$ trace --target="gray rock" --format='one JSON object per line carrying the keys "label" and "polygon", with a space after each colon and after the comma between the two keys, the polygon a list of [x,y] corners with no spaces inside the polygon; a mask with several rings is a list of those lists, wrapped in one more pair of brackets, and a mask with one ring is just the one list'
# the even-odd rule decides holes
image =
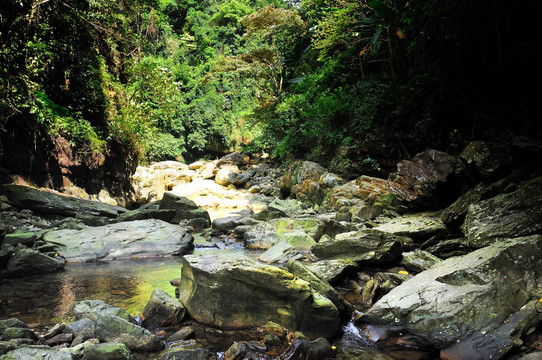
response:
{"label": "gray rock", "polygon": [[6,328],[14,327],[17,328],[28,328],[28,325],[26,324],[22,321],[16,318],[10,318],[6,319],[0,320],[0,335],[3,335]]}
{"label": "gray rock", "polygon": [[325,227],[323,222],[315,218],[279,218],[264,222],[255,225],[244,235],[245,246],[250,249],[268,249],[275,244],[282,240],[286,241],[295,247],[301,250],[307,250],[319,240],[323,233]]}
{"label": "gray rock", "polygon": [[186,326],[176,332],[167,339],[167,343],[181,340],[185,340],[191,336],[195,333],[195,329],[191,326]]}
{"label": "gray rock", "polygon": [[[531,326],[535,326],[540,316],[532,304],[524,307],[531,299],[540,297],[540,279],[542,275],[542,235],[533,235],[526,237],[504,240],[463,256],[448,259],[419,274],[392,290],[378,301],[372,308],[361,317],[360,322],[368,324],[382,324],[398,326],[425,341],[439,348],[445,348],[454,344],[476,344],[476,353],[472,353],[468,358],[477,359],[500,359]],[[510,314],[518,321],[510,321]]]}
{"label": "gray rock", "polygon": [[469,206],[476,203],[489,197],[493,194],[489,187],[482,183],[481,183],[471,189],[464,194],[459,197],[455,202],[444,210],[441,215],[441,219],[443,223],[448,225],[459,224],[464,218],[467,212]]}
{"label": "gray rock", "polygon": [[313,360],[323,360],[327,359],[332,355],[333,351],[331,346],[327,340],[323,338],[320,338],[313,341],[295,339],[290,350],[285,354],[284,359],[287,360],[310,359]]}
{"label": "gray rock", "polygon": [[274,245],[264,253],[258,258],[259,260],[269,264],[274,263],[286,263],[289,259],[293,258],[297,259],[303,257],[299,251],[294,247],[285,241],[281,241]]}
{"label": "gray rock", "polygon": [[[82,336],[85,337],[85,340],[94,337],[95,321],[92,320],[86,317],[80,319],[67,325],[65,329],[64,328],[64,333],[72,333],[76,337]],[[131,316],[126,312],[123,316],[131,318]],[[119,309],[121,308],[116,308]]]}
{"label": "gray rock", "polygon": [[403,258],[401,263],[408,271],[415,272],[420,272],[428,269],[437,263],[441,262],[442,260],[429,252],[417,249],[410,252],[403,252]]}
{"label": "gray rock", "polygon": [[124,344],[131,350],[149,352],[160,350],[164,347],[159,338],[147,330],[143,328],[114,315],[99,315],[96,321],[95,336],[103,342],[119,342]]}
{"label": "gray rock", "polygon": [[7,264],[7,273],[12,276],[16,276],[34,274],[39,274],[64,270],[65,260],[61,258],[53,258],[43,254],[36,250],[20,247],[14,248],[14,254],[10,258]]}
{"label": "gray rock", "polygon": [[24,233],[16,233],[6,234],[3,241],[2,245],[9,245],[16,246],[19,244],[23,245],[27,247],[33,247],[35,242],[38,238],[37,233],[33,232],[26,232]]}
{"label": "gray rock", "polygon": [[29,339],[35,340],[39,339],[35,332],[27,327],[9,327],[4,329],[3,334],[3,335],[6,340],[17,339]]}
{"label": "gray rock", "polygon": [[33,346],[31,347],[27,347],[15,349],[0,357],[1,360],[36,360],[40,359],[53,360],[74,360],[75,358],[72,354],[66,351],[60,351],[52,349],[46,346]]}
{"label": "gray rock", "polygon": [[125,344],[118,342],[106,342],[90,346],[88,346],[83,349],[83,353],[85,360],[131,360],[132,358],[131,354],[129,350]]}
{"label": "gray rock", "polygon": [[150,298],[142,313],[143,321],[143,325],[146,327],[153,326],[159,326],[163,327],[169,325],[176,325],[181,322],[185,314],[185,310],[181,303],[176,299],[172,297],[164,291],[159,289],[155,289]]}
{"label": "gray rock", "polygon": [[58,245],[61,255],[69,262],[83,262],[101,260],[110,260],[122,258],[132,258],[165,255],[177,255],[191,252],[193,248],[193,237],[185,228],[159,220],[151,219],[133,221],[126,223],[111,224],[106,226],[85,228],[81,230],[67,230],[49,231],[42,237],[45,241]]}
{"label": "gray rock", "polygon": [[539,232],[542,228],[542,177],[537,177],[527,182],[521,186],[514,192],[507,194],[502,194],[469,206],[465,221],[461,227],[468,241],[470,246],[477,248],[486,246],[500,240],[508,238],[527,235]]}
{"label": "gray rock", "polygon": [[168,350],[162,355],[161,360],[216,360],[217,358],[215,354],[208,350],[203,348],[195,349],[186,349],[180,348],[182,349],[174,349]]}
{"label": "gray rock", "polygon": [[240,215],[235,215],[237,216],[230,216],[213,220],[212,224],[212,228],[216,230],[220,231],[224,233],[227,233],[232,230],[236,227],[240,225],[244,225],[245,224],[241,221],[244,217]]}
{"label": "gray rock", "polygon": [[174,224],[178,224],[180,222],[175,222],[173,221],[176,215],[176,211],[172,209],[138,209],[136,210],[129,211],[117,217],[113,222],[122,222],[140,220],[152,219],[156,219],[160,220]]}
{"label": "gray rock", "polygon": [[[72,311],[76,318],[82,322],[75,322],[68,325],[66,331],[73,330],[76,334],[86,327],[94,327],[98,317],[102,315],[107,315],[116,316],[135,324],[137,323],[133,317],[124,309],[110,305],[101,300],[84,300],[75,303]],[[93,323],[88,322],[90,319]],[[87,321],[83,319],[87,317]]]}
{"label": "gray rock", "polygon": [[17,185],[0,185],[0,193],[6,195],[12,204],[18,208],[27,209],[44,213],[75,217],[77,213],[81,213],[98,216],[103,216],[113,218],[126,211],[126,209],[98,202],[60,195],[47,191],[41,191],[37,189],[25,186]]}
{"label": "gray rock", "polygon": [[184,257],[181,282],[179,288],[179,298],[192,318],[201,323],[217,327],[238,328],[260,326],[271,320],[288,328],[322,336],[332,336],[340,332],[339,312],[332,302],[316,291],[305,281],[296,278],[290,273],[273,266],[261,264],[241,254],[220,252],[215,254],[189,255]]}
{"label": "gray rock", "polygon": [[210,222],[210,217],[207,211],[198,207],[193,201],[188,199],[184,197],[178,196],[169,192],[165,192],[163,197],[160,201],[159,209],[172,209],[176,211],[176,216],[170,221],[177,224],[183,220],[187,220],[197,218],[204,218]]}
{"label": "gray rock", "polygon": [[462,239],[451,239],[440,241],[433,245],[426,247],[425,250],[442,259],[446,259],[455,256],[459,256],[464,255],[472,251],[466,243],[466,240]]}
{"label": "gray rock", "polygon": [[69,333],[66,333],[62,334],[58,334],[52,337],[45,340],[45,344],[51,346],[53,346],[63,344],[71,344],[74,338],[74,335]]}
{"label": "gray rock", "polygon": [[354,272],[357,268],[357,264],[353,261],[345,259],[339,259],[337,260],[331,259],[327,260],[322,260],[312,263],[306,265],[311,271],[318,274],[331,284],[338,281],[348,275]]}
{"label": "gray rock", "polygon": [[391,262],[400,258],[403,246],[403,238],[390,233],[374,230],[365,230],[361,231],[342,234],[338,235],[335,240],[316,244],[310,249],[319,259],[341,259],[367,263],[374,263]]}
{"label": "gray rock", "polygon": [[0,356],[1,356],[15,349],[16,348],[14,344],[10,341],[0,341]]}
{"label": "gray rock", "polygon": [[433,236],[443,235],[446,231],[446,227],[440,219],[441,212],[424,212],[418,213],[408,214],[385,223],[374,228],[376,230],[387,232],[400,236],[408,236],[418,242],[423,242]]}

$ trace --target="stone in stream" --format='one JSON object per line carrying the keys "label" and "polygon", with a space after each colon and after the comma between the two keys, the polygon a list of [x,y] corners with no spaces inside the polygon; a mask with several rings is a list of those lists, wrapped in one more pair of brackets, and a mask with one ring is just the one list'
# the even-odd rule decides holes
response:
{"label": "stone in stream", "polygon": [[181,282],[179,286],[179,298],[192,318],[206,325],[223,328],[239,328],[261,326],[272,320],[289,329],[304,331],[311,335],[330,337],[340,333],[339,311],[331,301],[313,289],[306,281],[298,279],[290,273],[276,267],[259,263],[241,254],[223,253],[184,256]]}
{"label": "stone in stream", "polygon": [[250,249],[262,249],[266,250],[283,239],[293,246],[301,250],[308,250],[319,240],[323,233],[325,226],[323,222],[315,218],[279,218],[264,222],[253,226],[250,230],[245,233],[244,238],[245,246]]}
{"label": "stone in stream", "polygon": [[113,341],[125,344],[130,350],[137,351],[149,352],[161,350],[163,348],[163,344],[158,337],[147,330],[139,326],[125,320],[117,316],[111,315],[98,315],[96,322],[95,335],[100,341],[107,342]]}
{"label": "stone in stream", "polygon": [[[125,309],[108,304],[101,300],[83,300],[75,303],[72,311],[76,318],[76,319],[81,320],[87,318],[91,320],[95,323],[97,319],[100,315],[110,315],[119,317],[134,324],[138,323],[135,320]],[[95,324],[91,324],[85,319],[86,323],[76,324],[77,322],[68,325],[66,331],[73,329],[72,331],[77,331],[78,328],[89,326],[95,326]]]}
{"label": "stone in stream", "polygon": [[36,250],[19,246],[13,249],[14,253],[7,262],[7,273],[11,276],[15,276],[35,274],[41,274],[51,272],[60,271],[64,269],[65,264],[65,260],[61,258],[54,258],[43,254]]}
{"label": "stone in stream", "polygon": [[357,269],[357,265],[354,261],[345,259],[331,259],[327,260],[322,260],[307,264],[306,267],[310,269],[313,272],[318,274],[331,284],[332,283],[336,282],[350,274],[354,273]]}
{"label": "stone in stream", "polygon": [[276,263],[280,264],[286,262],[292,258],[297,259],[304,257],[296,248],[289,244],[285,241],[281,241],[274,245],[259,257],[258,260],[262,261],[269,264]]}
{"label": "stone in stream", "polygon": [[77,213],[113,218],[125,212],[126,209],[94,201],[86,200],[62,195],[47,191],[43,191],[26,186],[16,185],[0,185],[0,193],[5,194],[13,206],[24,209],[28,209],[47,214],[52,214],[75,217]]}
{"label": "stone in stream", "polygon": [[164,352],[159,360],[217,360],[216,354],[207,349],[202,348],[190,349],[181,348],[179,349],[173,348],[175,349],[169,349]]}
{"label": "stone in stream", "polygon": [[80,230],[62,230],[50,231],[44,234],[43,239],[47,242],[59,245],[59,253],[69,262],[84,262],[100,260],[110,260],[122,258],[131,258],[166,255],[177,255],[191,252],[193,248],[193,237],[185,228],[154,219],[126,222],[97,227],[91,227]]}
{"label": "stone in stream", "polygon": [[185,310],[178,300],[172,297],[164,291],[159,289],[155,289],[150,298],[142,313],[143,323],[145,327],[153,326],[154,327],[163,327],[169,325],[175,325],[181,322],[185,314]]}
{"label": "stone in stream", "polygon": [[535,233],[539,233],[542,229],[542,177],[538,177],[528,181],[512,193],[498,195],[494,197],[474,204],[469,206],[465,220],[461,227],[468,241],[469,245],[475,248],[483,247],[506,238],[527,235]]}
{"label": "stone in stream", "polygon": [[129,350],[125,344],[118,342],[106,342],[90,346],[84,347],[83,351],[83,355],[85,360],[131,360],[132,358],[131,354]]}
{"label": "stone in stream", "polygon": [[28,328],[28,325],[22,321],[16,318],[10,318],[6,319],[0,320],[0,335],[3,335],[6,328],[13,328],[11,327],[20,328]]}
{"label": "stone in stream", "polygon": [[340,234],[332,241],[328,241],[316,244],[311,249],[312,253],[321,259],[340,259],[368,263],[384,263],[394,261],[399,259],[402,253],[404,238],[393,234],[375,230],[363,230],[361,231]]}
{"label": "stone in stream", "polygon": [[534,235],[525,237],[503,240],[463,256],[448,259],[415,276],[392,290],[378,301],[373,307],[360,318],[360,322],[367,324],[388,325],[404,329],[422,340],[440,348],[450,347],[448,359],[500,359],[511,349],[528,330],[540,322],[542,316],[535,310],[536,299],[540,298],[540,280],[542,276],[542,235]]}

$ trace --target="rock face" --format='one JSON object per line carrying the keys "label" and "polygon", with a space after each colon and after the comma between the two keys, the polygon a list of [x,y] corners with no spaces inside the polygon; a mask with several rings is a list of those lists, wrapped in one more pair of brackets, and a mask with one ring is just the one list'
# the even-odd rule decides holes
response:
{"label": "rock face", "polygon": [[542,177],[538,177],[527,182],[512,193],[499,195],[472,205],[469,208],[464,223],[461,228],[468,240],[470,246],[477,248],[485,246],[504,238],[527,235],[539,232],[542,228]]}
{"label": "rock face", "polygon": [[46,191],[43,191],[26,186],[16,185],[0,185],[0,193],[6,195],[12,205],[20,208],[27,209],[47,214],[53,214],[74,217],[79,213],[98,216],[103,216],[113,218],[126,211],[126,209],[93,201],[80,199],[61,195]]}
{"label": "rock face", "polygon": [[193,248],[193,237],[185,228],[158,220],[141,220],[98,227],[87,228],[80,230],[64,230],[50,231],[43,236],[45,241],[59,245],[61,255],[69,262],[85,262],[90,261],[165,255],[177,255],[190,252]]}
{"label": "rock face", "polygon": [[184,257],[181,283],[179,287],[179,298],[193,319],[199,322],[212,326],[238,328],[260,326],[271,320],[285,327],[313,335],[326,337],[336,335],[340,330],[339,312],[332,302],[311,288],[307,282],[296,278],[290,273],[275,267],[259,263],[243,255],[230,253],[219,253],[221,254],[189,255]]}
{"label": "rock face", "polygon": [[435,150],[430,150],[417,154],[412,161],[404,160],[398,163],[396,173],[391,175],[389,179],[391,191],[396,199],[411,207],[418,208],[432,208],[436,209],[451,204],[464,190],[466,178],[466,167],[460,159],[443,152]]}
{"label": "rock face", "polygon": [[[385,324],[399,326],[428,342],[440,348],[445,348],[451,345],[455,348],[454,353],[459,354],[463,345],[476,351],[466,353],[470,359],[500,359],[521,335],[540,320],[540,316],[531,304],[530,310],[522,313],[520,309],[532,299],[540,297],[540,280],[542,276],[542,235],[534,235],[526,237],[504,240],[461,257],[455,257],[442,262],[419,274],[392,290],[382,298],[360,319],[363,324]],[[460,359],[452,356],[447,358]]]}
{"label": "rock face", "polygon": [[374,263],[396,261],[401,255],[404,240],[400,237],[395,235],[375,230],[365,230],[362,231],[340,234],[332,241],[321,242],[312,247],[311,250],[319,259],[343,259],[359,262]]}

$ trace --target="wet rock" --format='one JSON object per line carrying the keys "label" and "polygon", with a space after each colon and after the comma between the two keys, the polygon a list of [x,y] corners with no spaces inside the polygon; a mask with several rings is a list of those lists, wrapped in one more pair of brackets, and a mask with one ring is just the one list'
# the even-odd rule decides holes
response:
{"label": "wet rock", "polygon": [[317,360],[324,360],[330,357],[333,352],[331,346],[327,340],[323,338],[320,338],[313,341],[303,340],[294,340],[290,350],[284,355],[284,360],[302,360],[306,359]]}
{"label": "wet rock", "polygon": [[441,262],[442,260],[429,252],[417,249],[410,252],[404,252],[402,262],[401,260],[401,265],[405,267],[408,271],[415,272],[420,272],[428,269],[437,263]]}
{"label": "wet rock", "polygon": [[338,281],[343,278],[352,273],[357,269],[357,264],[353,261],[345,259],[341,259],[335,260],[332,259],[328,260],[322,260],[312,263],[306,265],[311,271],[318,274],[331,284]]}
{"label": "wet rock", "polygon": [[86,360],[131,360],[132,358],[131,354],[129,350],[125,344],[117,342],[107,342],[105,343],[98,344],[91,346],[85,347],[83,350],[83,355]]}
{"label": "wet rock", "polygon": [[30,187],[18,185],[0,185],[0,193],[6,195],[13,206],[24,209],[28,209],[47,214],[55,214],[65,216],[75,217],[77,213],[90,214],[88,215],[103,216],[113,218],[126,211],[126,209],[98,202],[60,195],[49,191],[42,191]]}
{"label": "wet rock", "polygon": [[96,321],[95,336],[103,342],[111,342],[109,341],[124,343],[130,350],[137,351],[145,351],[150,352],[159,350],[163,348],[163,345],[158,337],[147,330],[123,319],[117,316],[111,315],[103,315],[99,314]]}
{"label": "wet rock", "polygon": [[537,177],[527,182],[511,193],[498,195],[494,197],[469,206],[465,221],[461,227],[468,241],[470,246],[477,248],[486,246],[502,239],[536,233],[542,229],[542,177]]}
{"label": "wet rock", "polygon": [[462,152],[460,156],[464,159],[469,166],[472,167],[480,178],[486,181],[491,181],[495,180],[509,172],[514,162],[511,150],[508,146],[499,143],[479,141],[475,141],[468,144]]}
{"label": "wet rock", "polygon": [[27,247],[33,247],[35,242],[38,238],[37,233],[33,232],[26,232],[24,233],[15,233],[7,234],[4,238],[2,245],[11,245],[16,247],[19,244],[23,245]]}
{"label": "wet rock", "polygon": [[181,348],[179,349],[172,349],[168,350],[161,356],[160,360],[217,360],[216,355],[209,350],[204,348],[192,349],[185,349]]}
{"label": "wet rock", "polygon": [[[399,326],[419,338],[439,348],[445,348],[454,344],[466,342],[476,343],[476,353],[484,354],[484,358],[499,359],[513,346],[527,329],[535,324],[539,315],[533,313],[533,308],[525,317],[518,313],[533,298],[540,298],[539,280],[542,275],[542,235],[533,235],[526,237],[504,240],[460,257],[446,260],[415,276],[394,289],[384,296],[367,312],[360,319],[361,323]],[[517,313],[517,317],[528,320],[515,322],[516,325],[510,326],[509,316]]]}
{"label": "wet rock", "polygon": [[322,222],[314,218],[299,218],[295,219],[287,218],[279,218],[258,224],[252,227],[244,236],[245,246],[250,249],[268,249],[281,240],[285,240],[293,246],[301,250],[307,250],[319,240],[322,235],[325,226]]}
{"label": "wet rock", "polygon": [[450,204],[460,196],[466,189],[467,183],[466,168],[462,161],[458,158],[436,150],[430,150],[417,154],[412,161],[404,160],[398,163],[396,172],[389,177],[390,189],[396,199],[405,205],[412,208],[431,208],[436,209],[441,208]]}
{"label": "wet rock", "polygon": [[401,217],[392,220],[376,227],[373,229],[394,234],[400,236],[407,236],[418,242],[423,242],[433,236],[437,236],[444,235],[446,231],[446,227],[442,222],[440,218],[440,212],[423,212],[421,213],[407,214]]}
{"label": "wet rock", "polygon": [[173,334],[167,339],[167,343],[181,340],[184,340],[190,337],[195,333],[195,329],[191,326],[186,326]]}
{"label": "wet rock", "polygon": [[252,341],[249,342],[245,341],[236,342],[230,346],[224,355],[224,360],[229,360],[252,359],[260,359],[265,357],[266,347],[264,343]]}
{"label": "wet rock", "polygon": [[[78,329],[87,327],[88,326],[94,326],[99,315],[107,315],[116,316],[135,324],[137,323],[133,317],[124,309],[110,305],[101,300],[84,300],[75,303],[72,311],[77,320],[83,320],[80,322],[75,322],[68,325],[66,331],[74,330],[74,334],[77,334]],[[88,322],[87,320],[92,320],[93,323]],[[88,319],[84,320],[84,317]]]}
{"label": "wet rock", "polygon": [[270,248],[258,258],[259,260],[269,264],[276,263],[280,264],[285,263],[289,260],[293,258],[298,259],[303,257],[299,251],[293,246],[289,244],[285,241],[281,241],[274,245]]}
{"label": "wet rock", "polygon": [[2,356],[2,360],[23,360],[36,359],[59,360],[74,360],[75,358],[72,354],[67,351],[58,351],[45,346],[41,347],[24,347],[13,350]]}
{"label": "wet rock", "polygon": [[53,346],[61,344],[69,344],[73,341],[74,337],[74,335],[69,333],[65,333],[63,334],[59,334],[45,340],[45,344],[49,346]]}
{"label": "wet rock", "polygon": [[315,245],[310,249],[312,253],[321,259],[340,259],[368,263],[382,263],[394,261],[400,258],[403,246],[403,238],[389,233],[375,230],[362,230],[364,231],[353,232],[337,235],[334,241],[320,243]]}
{"label": "wet rock", "polygon": [[155,289],[150,298],[142,313],[143,321],[143,326],[148,327],[152,326],[154,327],[158,326],[162,327],[170,325],[176,325],[181,322],[185,314],[185,310],[178,300],[172,297],[164,291],[159,289]]}
{"label": "wet rock", "polygon": [[227,233],[232,230],[241,225],[246,225],[244,220],[243,222],[243,216],[239,215],[235,215],[237,216],[230,216],[213,220],[212,224],[212,228],[222,232]]}
{"label": "wet rock", "polygon": [[275,267],[259,263],[241,254],[217,253],[218,254],[190,255],[184,257],[181,283],[179,287],[179,298],[191,316],[197,321],[211,326],[236,328],[260,326],[271,320],[288,328],[322,336],[332,336],[340,332],[339,313],[333,303],[315,290],[305,281],[296,278],[290,273]]}
{"label": "wet rock", "polygon": [[208,213],[205,209],[200,209],[193,201],[181,196],[176,195],[170,192],[165,192],[160,203],[160,209],[172,209],[176,211],[176,216],[170,221],[177,224],[182,220],[198,218],[204,218],[210,222],[210,218]]}
{"label": "wet rock", "polygon": [[158,220],[151,219],[133,221],[126,223],[111,224],[106,226],[85,228],[81,230],[67,230],[49,231],[42,237],[46,242],[58,244],[61,255],[69,262],[83,262],[101,260],[110,260],[122,258],[132,258],[165,255],[177,255],[191,252],[193,248],[193,237],[185,228]]}
{"label": "wet rock", "polygon": [[17,276],[35,274],[40,274],[64,270],[65,260],[61,258],[53,258],[43,254],[36,250],[22,247],[18,247],[14,249],[14,253],[7,262],[7,273],[11,276]]}
{"label": "wet rock", "polygon": [[332,301],[343,317],[344,318],[350,318],[350,314],[352,313],[353,309],[352,305],[345,300],[325,279],[318,274],[313,272],[306,266],[300,262],[295,260],[290,260],[287,264],[287,269],[293,274],[299,278],[308,282],[312,288],[322,294],[327,298]]}

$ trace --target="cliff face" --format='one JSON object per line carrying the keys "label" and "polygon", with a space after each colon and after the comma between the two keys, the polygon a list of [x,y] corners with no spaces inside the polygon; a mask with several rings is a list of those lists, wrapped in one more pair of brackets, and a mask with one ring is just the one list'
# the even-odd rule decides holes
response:
{"label": "cliff face", "polygon": [[90,194],[95,194],[106,187],[114,196],[123,196],[131,191],[130,176],[134,173],[137,166],[137,156],[117,143],[109,143],[107,152],[98,152],[85,145],[77,147],[72,146],[68,140],[61,136],[52,137],[39,131],[34,132],[11,129],[0,135],[0,139],[2,147],[0,154],[0,181],[5,183],[21,181],[31,183],[38,186],[61,190],[75,185],[84,189]]}

